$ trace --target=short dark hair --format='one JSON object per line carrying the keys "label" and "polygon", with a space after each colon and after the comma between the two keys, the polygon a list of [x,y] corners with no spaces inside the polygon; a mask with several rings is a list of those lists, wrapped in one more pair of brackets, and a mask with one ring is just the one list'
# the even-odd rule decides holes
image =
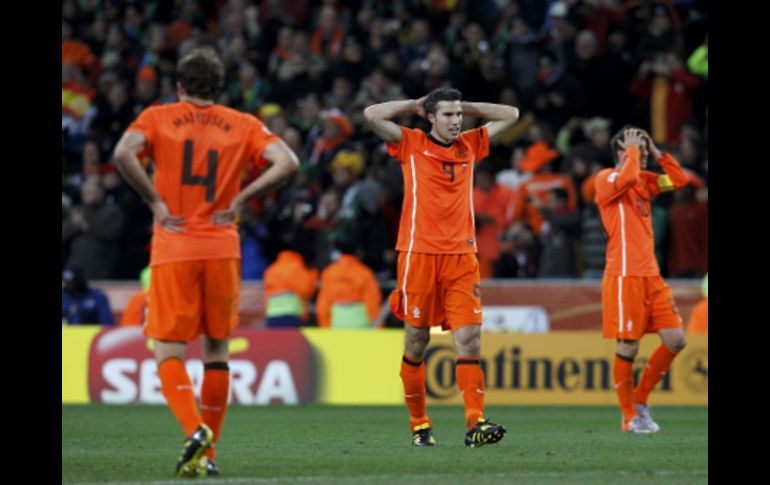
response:
{"label": "short dark hair", "polygon": [[222,89],[224,84],[224,66],[213,48],[207,47],[195,49],[179,61],[176,71],[177,79],[185,89],[187,95],[212,101]]}
{"label": "short dark hair", "polygon": [[424,103],[424,108],[427,113],[436,114],[439,101],[462,101],[462,95],[460,91],[456,89],[445,87],[442,88],[438,88],[429,93]]}

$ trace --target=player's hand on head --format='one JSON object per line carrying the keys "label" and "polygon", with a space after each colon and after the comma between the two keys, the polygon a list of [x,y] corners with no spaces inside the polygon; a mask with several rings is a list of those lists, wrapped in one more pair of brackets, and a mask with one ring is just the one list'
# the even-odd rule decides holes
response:
{"label": "player's hand on head", "polygon": [[631,128],[624,131],[624,139],[620,142],[621,148],[626,149],[631,146],[640,146],[643,142],[644,139],[642,130]]}
{"label": "player's hand on head", "polygon": [[659,159],[662,155],[661,151],[657,148],[648,132],[641,130],[643,134],[644,142],[645,142],[650,153],[655,159]]}
{"label": "player's hand on head", "polygon": [[159,201],[151,204],[151,208],[154,215],[154,221],[162,227],[166,231],[178,233],[184,232],[184,227],[185,221],[183,217],[171,215],[167,206],[163,201]]}

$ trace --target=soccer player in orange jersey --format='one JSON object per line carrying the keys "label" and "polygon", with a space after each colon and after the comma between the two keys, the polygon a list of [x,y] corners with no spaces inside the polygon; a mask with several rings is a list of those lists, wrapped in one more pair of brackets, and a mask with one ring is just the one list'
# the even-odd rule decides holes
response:
{"label": "soccer player in orange jersey", "polygon": [[[194,51],[179,61],[177,68],[177,89],[180,102],[145,109],[123,135],[115,150],[115,157],[126,180],[137,190],[153,211],[155,221],[151,246],[151,279],[145,335],[155,340],[155,354],[163,395],[187,437],[176,470],[178,476],[218,475],[213,459],[227,405],[229,390],[228,337],[237,323],[240,292],[240,243],[235,221],[240,210],[249,198],[263,195],[283,184],[298,168],[298,159],[288,146],[254,117],[217,104],[213,101],[224,84],[224,66],[213,50],[204,48]],[[190,379],[183,363],[187,344],[203,334],[204,376],[201,393],[201,413],[197,408]],[[264,164],[264,160],[272,164],[260,177],[239,192],[242,172],[248,163]],[[155,163],[154,185],[139,162],[139,152],[146,153]]]}
{"label": "soccer player in orange jersey", "polygon": [[[488,156],[490,141],[515,123],[519,115],[518,108],[496,104],[463,102],[459,90],[440,88],[419,99],[387,102],[367,107],[363,113],[375,133],[387,143],[387,152],[401,162],[404,176],[405,192],[397,245],[398,257],[398,288],[390,295],[390,306],[395,315],[405,321],[405,347],[400,373],[404,387],[404,395],[410,416],[410,428],[415,446],[431,446],[435,444],[431,422],[426,411],[425,369],[423,360],[430,337],[430,326],[440,326],[452,330],[457,354],[456,378],[464,399],[467,430],[465,444],[472,447],[498,442],[507,429],[484,419],[484,374],[479,364],[482,312],[480,296],[480,278],[472,198],[474,165]],[[416,113],[431,122],[431,132],[403,127],[391,121],[394,117]],[[491,121],[482,127],[460,132],[464,113]]]}
{"label": "soccer player in orange jersey", "polygon": [[[680,317],[670,289],[661,277],[654,250],[650,200],[662,192],[674,190],[687,184],[689,177],[672,156],[659,150],[645,131],[632,127],[626,127],[614,136],[611,143],[616,165],[614,169],[605,169],[597,173],[595,179],[596,199],[601,219],[608,237],[606,264],[602,285],[603,333],[604,338],[617,340],[616,357],[614,363],[614,382],[622,413],[622,432],[653,433],[660,429],[652,419],[647,401],[651,391],[668,370],[674,358],[685,347],[685,338]],[[662,342],[649,359],[636,389],[633,380],[633,362],[638,352],[640,340],[645,333],[658,333]],[[654,157],[666,174],[660,174],[645,170],[650,154]]]}

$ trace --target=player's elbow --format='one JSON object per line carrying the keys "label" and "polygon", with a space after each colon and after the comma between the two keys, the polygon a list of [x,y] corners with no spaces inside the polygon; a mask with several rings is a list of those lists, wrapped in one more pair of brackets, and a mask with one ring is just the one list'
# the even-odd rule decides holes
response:
{"label": "player's elbow", "polygon": [[126,148],[125,144],[121,141],[119,141],[112,153],[116,160],[120,162],[124,160],[125,158],[129,156],[129,152]]}
{"label": "player's elbow", "polygon": [[513,125],[519,119],[520,113],[519,109],[516,107],[511,107],[512,111],[510,119],[510,124]]}
{"label": "player's elbow", "polygon": [[119,142],[114,150],[113,155],[118,164],[123,164],[129,159],[131,155],[131,151],[126,147],[124,143]]}
{"label": "player's elbow", "polygon": [[364,117],[369,124],[372,125],[378,117],[376,115],[376,109],[372,109],[374,108],[374,106],[370,106],[366,108],[363,110]]}
{"label": "player's elbow", "polygon": [[519,109],[511,106],[509,111],[510,111],[509,115],[505,118],[503,122],[504,126],[503,130],[506,130],[510,128],[518,121],[519,117]]}
{"label": "player's elbow", "polygon": [[300,162],[296,154],[291,149],[287,149],[282,155],[279,159],[279,162],[284,169],[288,176],[292,175],[297,172],[300,165]]}

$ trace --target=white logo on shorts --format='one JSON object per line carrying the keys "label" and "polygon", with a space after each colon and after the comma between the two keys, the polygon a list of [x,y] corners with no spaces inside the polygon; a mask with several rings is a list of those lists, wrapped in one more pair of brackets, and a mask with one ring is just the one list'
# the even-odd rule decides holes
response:
{"label": "white logo on shorts", "polygon": [[633,326],[633,322],[630,320],[629,320],[626,325],[626,329],[628,333],[629,332],[631,331]]}
{"label": "white logo on shorts", "polygon": [[413,318],[417,319],[420,318],[421,313],[419,307],[414,307],[413,310]]}

